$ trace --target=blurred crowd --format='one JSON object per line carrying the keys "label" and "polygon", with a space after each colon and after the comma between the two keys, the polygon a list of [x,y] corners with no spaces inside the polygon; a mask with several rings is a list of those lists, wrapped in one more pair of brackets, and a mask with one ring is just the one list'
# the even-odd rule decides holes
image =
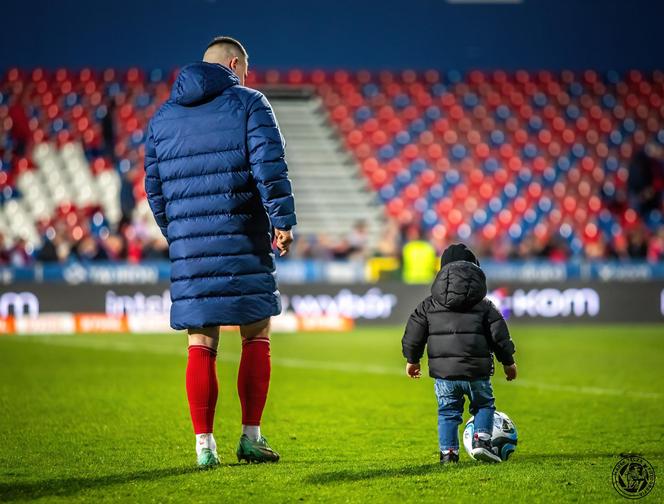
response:
{"label": "blurred crowd", "polygon": [[168,259],[168,245],[165,239],[152,237],[147,233],[141,232],[141,227],[130,224],[124,224],[115,232],[103,229],[95,235],[84,232],[79,240],[69,232],[57,226],[51,226],[46,229],[42,238],[43,244],[39,249],[35,249],[24,241],[19,239],[12,246],[7,246],[4,237],[0,234],[0,265],[22,267],[30,266],[36,263],[64,263],[72,261],[87,262],[107,261],[136,263],[148,260],[161,260]]}
{"label": "blurred crowd", "polygon": [[[401,259],[403,248],[408,243],[423,240],[430,244],[438,255],[451,243],[459,240],[424,233],[416,226],[401,228],[396,221],[389,221],[375,246],[371,246],[366,223],[359,221],[348,237],[333,238],[325,234],[307,237],[296,236],[295,246],[290,258],[340,260],[366,259],[373,257],[387,257]],[[561,236],[548,236],[539,238],[530,233],[516,243],[507,236],[499,239],[487,240],[481,237],[470,236],[465,242],[474,249],[479,257],[501,261],[527,260],[534,259],[562,262],[571,259],[574,255],[567,241]],[[589,260],[647,260],[651,262],[664,261],[664,225],[654,233],[649,231],[643,226],[637,226],[619,235],[609,242],[600,234],[596,240],[585,245],[583,251],[583,256]]]}
{"label": "blurred crowd", "polygon": [[[489,240],[482,237],[481,233],[471,234],[465,241],[482,257],[501,261],[539,259],[561,262],[579,256],[591,260],[634,259],[655,262],[664,260],[664,225],[661,221],[664,207],[664,150],[660,145],[649,143],[633,157],[628,169],[627,186],[622,190],[602,194],[605,206],[616,216],[629,210],[635,214],[634,224],[625,226],[608,238],[605,233],[598,233],[596,239],[579,242],[575,251],[562,233],[528,234],[514,241],[507,235]],[[108,103],[108,112],[102,122],[104,154],[120,167],[121,178],[120,203],[122,218],[117,226],[108,225],[99,209],[82,209],[75,217],[80,226],[66,225],[72,211],[44,225],[42,229],[42,247],[36,249],[20,239],[10,244],[0,233],[0,265],[29,266],[35,263],[62,263],[70,261],[127,261],[131,263],[168,258],[168,246],[165,239],[150,233],[150,224],[136,214],[135,188],[142,184],[142,166],[136,153],[126,164],[119,163],[111,147],[114,143],[113,117],[114,103],[111,99]],[[362,260],[373,257],[402,258],[404,247],[411,242],[425,241],[439,254],[453,241],[443,233],[424,232],[416,225],[402,227],[395,221],[388,221],[379,237],[372,240],[369,223],[359,220],[347,236],[336,236],[323,232],[316,235],[302,236],[295,231],[296,240],[292,252],[285,259]],[[26,143],[22,108],[14,104],[11,109],[14,126],[12,130],[15,155],[25,152]],[[660,222],[653,225],[652,215],[659,215]]]}
{"label": "blurred crowd", "polygon": [[[94,234],[86,232],[78,239],[63,226],[53,225],[44,230],[42,247],[36,250],[31,248],[25,241],[19,240],[9,246],[0,233],[0,266],[29,266],[37,262],[46,263],[65,263],[69,261],[91,262],[102,261],[126,261],[134,264],[143,261],[168,259],[168,244],[162,236],[155,237],[149,233],[147,224],[138,220],[122,222],[115,233],[105,226]],[[347,236],[334,237],[324,233],[314,236],[301,236],[295,231],[295,241],[292,252],[283,259],[364,260],[373,257],[384,257],[401,259],[403,249],[409,242],[426,241],[438,255],[453,241],[444,237],[423,234],[418,227],[401,228],[396,221],[388,222],[378,240],[371,240],[368,224],[359,220]],[[501,239],[488,240],[472,236],[464,241],[475,250],[478,256],[499,261],[506,261],[535,259],[563,262],[575,256],[567,241],[560,236],[538,238],[530,233],[518,242],[514,242],[506,236]],[[654,262],[664,261],[664,225],[655,232],[651,232],[644,226],[637,226],[607,241],[601,234],[595,241],[584,244],[583,256],[588,260],[624,260],[633,259]]]}

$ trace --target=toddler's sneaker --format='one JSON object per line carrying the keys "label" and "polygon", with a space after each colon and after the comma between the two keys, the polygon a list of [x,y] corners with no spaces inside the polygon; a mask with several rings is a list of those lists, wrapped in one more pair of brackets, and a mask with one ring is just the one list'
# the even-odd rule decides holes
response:
{"label": "toddler's sneaker", "polygon": [[440,452],[440,464],[458,463],[459,459],[459,457],[458,452],[456,452],[452,450],[449,450],[444,452]]}
{"label": "toddler's sneaker", "polygon": [[473,439],[471,453],[474,459],[481,461],[495,463],[501,463],[501,458],[492,451],[492,445],[490,439],[482,439],[476,434]]}

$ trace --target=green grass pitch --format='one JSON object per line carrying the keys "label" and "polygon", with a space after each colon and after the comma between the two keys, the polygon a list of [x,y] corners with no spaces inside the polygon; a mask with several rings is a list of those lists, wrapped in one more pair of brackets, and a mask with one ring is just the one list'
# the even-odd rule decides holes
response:
{"label": "green grass pitch", "polygon": [[[512,326],[517,348],[519,380],[508,384],[500,373],[493,379],[498,409],[509,413],[520,431],[519,447],[512,460],[499,465],[481,465],[463,455],[458,467],[438,465],[435,400],[432,379],[409,380],[403,373],[399,327],[359,329],[347,334],[274,334],[272,347],[273,375],[262,431],[283,457],[277,465],[237,465],[234,452],[239,435],[240,410],[235,388],[240,343],[236,333],[222,335],[219,366],[220,393],[215,432],[223,465],[215,471],[199,471],[195,466],[194,445],[184,389],[185,337],[181,334],[0,337],[0,501],[237,502],[467,502],[474,500],[497,502],[623,501],[611,485],[611,470],[623,452],[641,453],[663,479],[664,473],[664,326]],[[664,501],[664,479],[643,502]]]}

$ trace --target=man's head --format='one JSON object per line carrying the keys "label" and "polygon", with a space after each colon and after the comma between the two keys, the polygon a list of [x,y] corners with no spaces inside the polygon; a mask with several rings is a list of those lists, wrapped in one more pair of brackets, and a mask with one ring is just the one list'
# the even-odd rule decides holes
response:
{"label": "man's head", "polygon": [[233,38],[226,36],[217,36],[208,44],[202,60],[209,63],[221,64],[231,69],[238,77],[241,85],[245,85],[245,81],[248,71],[248,55],[245,49],[240,42]]}

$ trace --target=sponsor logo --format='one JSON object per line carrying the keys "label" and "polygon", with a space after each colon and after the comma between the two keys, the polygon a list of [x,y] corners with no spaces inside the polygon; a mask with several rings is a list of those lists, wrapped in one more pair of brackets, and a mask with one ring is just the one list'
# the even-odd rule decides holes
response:
{"label": "sponsor logo", "polygon": [[342,316],[328,315],[323,316],[309,316],[297,317],[298,325],[298,329],[302,331],[333,331],[346,332],[352,330],[354,326],[353,320]]}
{"label": "sponsor logo", "polygon": [[74,317],[72,313],[46,313],[33,318],[16,318],[14,321],[16,334],[47,334],[51,335],[66,334],[74,334],[76,329]]}
{"label": "sponsor logo", "polygon": [[134,265],[92,266],[86,266],[76,263],[66,266],[62,271],[63,277],[66,282],[73,285],[77,285],[83,283],[89,283],[106,285],[111,284],[153,284],[159,282],[159,270],[157,267]]}
{"label": "sponsor logo", "polygon": [[126,317],[114,317],[103,314],[75,314],[76,333],[92,333],[123,332],[127,332],[127,324]]}
{"label": "sponsor logo", "polygon": [[17,318],[27,316],[35,319],[39,313],[39,302],[37,296],[30,292],[22,292],[18,293],[12,292],[7,292],[0,295],[0,318],[6,318],[11,315]]}
{"label": "sponsor logo", "polygon": [[585,316],[594,317],[599,314],[600,306],[600,295],[592,288],[573,288],[562,290],[552,288],[524,290],[518,288],[510,296],[505,288],[499,288],[489,293],[487,297],[494,303],[505,318],[511,317],[540,317],[547,318],[572,316],[579,317]]}
{"label": "sponsor logo", "polygon": [[148,313],[144,313],[139,315],[135,314],[127,315],[127,326],[129,331],[133,333],[162,333],[171,332],[168,316],[164,314]]}
{"label": "sponsor logo", "polygon": [[563,264],[559,265],[546,263],[524,264],[490,264],[483,265],[487,278],[491,278],[494,281],[511,281],[534,282],[561,282],[567,280],[568,276],[568,267]]}
{"label": "sponsor logo", "polygon": [[355,294],[346,288],[333,295],[322,294],[314,295],[302,295],[282,296],[282,304],[284,311],[291,310],[298,316],[314,316],[337,315],[353,319],[366,319],[370,320],[390,318],[397,301],[397,296],[389,293],[384,293],[378,288],[371,288],[364,294]]}
{"label": "sponsor logo", "polygon": [[653,275],[651,264],[621,264],[617,265],[609,264],[600,265],[597,272],[597,277],[604,281],[623,281],[646,280],[652,279]]}
{"label": "sponsor logo", "polygon": [[[296,295],[290,296],[282,295],[282,317],[289,314],[295,315],[300,319],[304,317],[313,317],[306,327],[313,327],[317,325],[344,326],[348,326],[348,319],[364,318],[369,319],[382,319],[390,317],[397,302],[397,297],[392,294],[386,294],[377,288],[371,288],[364,294],[354,294],[349,290],[345,289],[333,296],[325,294],[315,295]],[[162,295],[146,295],[140,291],[127,295],[120,295],[110,289],[105,295],[105,312],[107,316],[118,317],[124,315],[141,315],[145,316],[154,315],[168,318],[171,302],[169,291],[165,290]]]}
{"label": "sponsor logo", "polygon": [[75,285],[85,282],[87,279],[87,269],[78,263],[73,263],[62,270],[63,277],[66,282],[70,284]]}
{"label": "sponsor logo", "polygon": [[161,315],[165,315],[169,314],[171,303],[169,291],[165,290],[162,295],[146,295],[141,292],[137,292],[131,295],[119,295],[112,291],[107,291],[105,299],[106,314],[114,316],[129,315],[144,315],[148,314]]}

